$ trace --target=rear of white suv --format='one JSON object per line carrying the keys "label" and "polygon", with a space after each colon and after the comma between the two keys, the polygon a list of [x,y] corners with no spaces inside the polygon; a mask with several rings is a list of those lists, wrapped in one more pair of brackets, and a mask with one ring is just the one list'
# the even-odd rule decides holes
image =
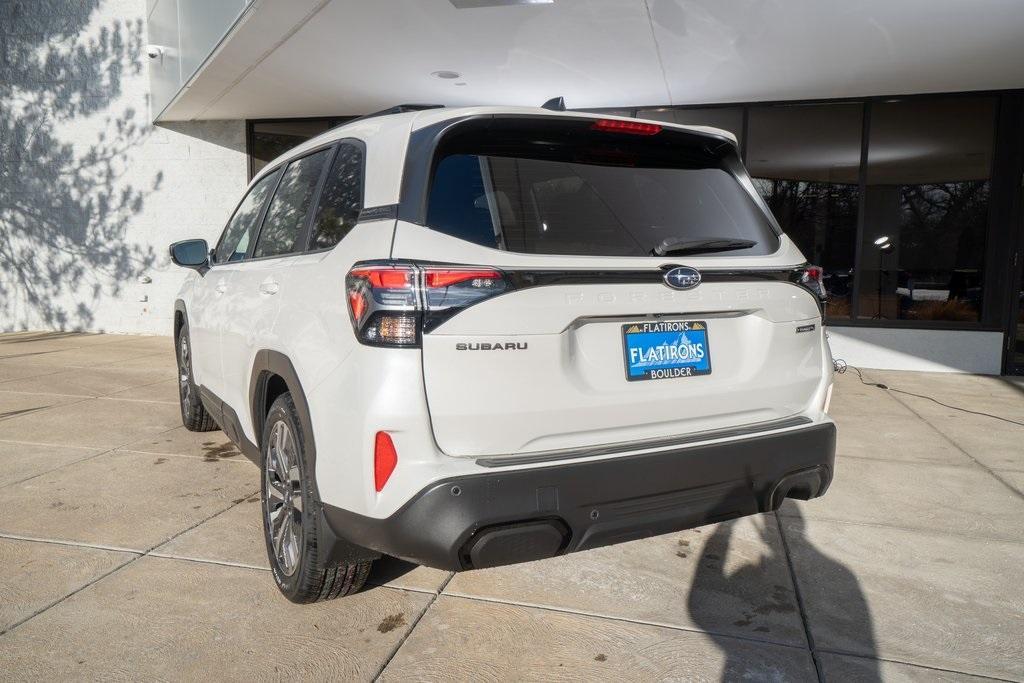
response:
{"label": "rear of white suv", "polygon": [[[263,208],[259,238],[233,269],[254,271],[224,325],[236,334],[222,334],[223,396],[204,393],[202,377],[190,378],[219,424],[264,466],[266,522],[271,563],[290,564],[275,545],[274,511],[284,510],[296,523],[296,561],[355,580],[378,552],[446,569],[469,569],[537,559],[773,509],[786,497],[808,498],[824,494],[832,475],[836,430],[826,414],[833,367],[822,327],[820,274],[780,231],[750,183],[731,138],[719,131],[547,111],[480,108],[402,114],[357,122],[291,153],[296,161],[354,138],[366,149],[358,211],[336,247],[319,249],[316,240],[334,170],[329,161],[298,211],[301,234],[279,259],[255,258],[274,204]],[[295,478],[286,504],[274,501],[275,472],[273,403],[286,393],[291,401],[296,467],[311,476]],[[312,600],[332,591],[295,589],[295,566],[274,576],[291,599]],[[201,280],[222,270],[215,262]],[[183,297],[182,319],[192,319]],[[273,281],[274,294],[258,289]]]}

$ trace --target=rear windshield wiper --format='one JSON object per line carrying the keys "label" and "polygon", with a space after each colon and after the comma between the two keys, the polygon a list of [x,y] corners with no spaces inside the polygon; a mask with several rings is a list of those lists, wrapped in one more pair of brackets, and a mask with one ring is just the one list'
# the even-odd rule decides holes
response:
{"label": "rear windshield wiper", "polygon": [[677,238],[668,238],[652,249],[651,254],[657,256],[691,254],[746,249],[756,246],[757,242],[752,240],[720,238],[681,240]]}

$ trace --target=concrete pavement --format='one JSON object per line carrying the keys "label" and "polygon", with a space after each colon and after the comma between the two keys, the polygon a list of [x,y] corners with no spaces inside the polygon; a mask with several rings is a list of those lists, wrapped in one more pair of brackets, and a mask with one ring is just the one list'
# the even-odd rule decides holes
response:
{"label": "concrete pavement", "polygon": [[[356,596],[313,606],[294,606],[279,596],[270,578],[259,523],[257,470],[218,432],[193,434],[179,425],[172,343],[165,338],[67,334],[0,334],[0,635],[0,677],[6,679],[292,678],[346,680],[384,679],[681,680],[1024,680],[1024,425],[1024,386],[994,377],[865,371],[865,379],[909,394],[864,385],[853,371],[838,378],[832,411],[840,427],[837,475],[826,497],[806,503],[787,502],[779,512],[535,563],[453,575],[392,560],[378,563],[366,589]],[[994,416],[968,414],[911,393]]]}

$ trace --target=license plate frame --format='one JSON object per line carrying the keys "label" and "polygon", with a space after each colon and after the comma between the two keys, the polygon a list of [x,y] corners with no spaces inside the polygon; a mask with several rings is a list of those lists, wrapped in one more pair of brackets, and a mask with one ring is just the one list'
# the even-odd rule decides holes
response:
{"label": "license plate frame", "polygon": [[[627,381],[646,381],[710,375],[712,371],[709,332],[706,320],[653,320],[622,324],[621,331],[623,344],[624,370]],[[638,353],[633,353],[632,349],[639,349]],[[640,336],[648,338],[641,342]]]}

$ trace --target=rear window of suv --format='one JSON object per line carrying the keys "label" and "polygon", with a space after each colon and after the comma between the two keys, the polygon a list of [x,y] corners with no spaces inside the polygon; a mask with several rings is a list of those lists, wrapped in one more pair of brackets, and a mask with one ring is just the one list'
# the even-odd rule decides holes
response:
{"label": "rear window of suv", "polygon": [[575,255],[652,256],[659,245],[682,245],[704,240],[741,240],[756,244],[727,251],[710,251],[702,255],[765,255],[778,249],[778,237],[764,211],[736,177],[743,172],[734,147],[721,139],[665,128],[650,136],[594,129],[594,119],[513,118],[470,120],[457,125],[443,137],[436,151],[427,203],[426,224],[435,230],[488,247],[526,253]]}

